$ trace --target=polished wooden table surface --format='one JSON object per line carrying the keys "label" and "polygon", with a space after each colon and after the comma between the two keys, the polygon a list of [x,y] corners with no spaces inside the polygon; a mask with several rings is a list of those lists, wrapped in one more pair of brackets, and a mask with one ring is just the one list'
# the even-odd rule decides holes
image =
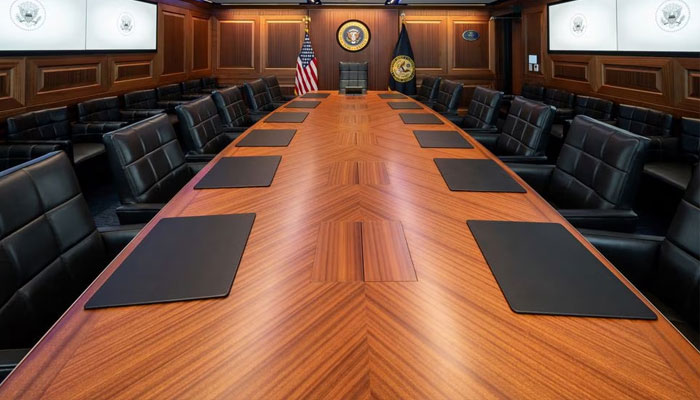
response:
{"label": "polished wooden table surface", "polygon": [[[359,97],[345,97],[332,93],[300,124],[257,124],[258,128],[297,128],[297,135],[287,148],[237,148],[232,144],[221,155],[282,155],[282,161],[271,188],[194,191],[193,187],[212,164],[189,183],[105,271],[42,340],[0,388],[0,398],[102,399],[127,398],[239,398],[243,399],[334,398],[683,398],[700,398],[700,354],[658,313],[658,321],[567,317],[517,314],[511,311],[465,222],[469,219],[560,222],[575,232],[556,212],[531,189],[527,194],[449,192],[432,159],[436,157],[494,158],[470,137],[475,149],[421,149],[412,133],[412,129],[454,129],[453,125],[403,125],[398,114],[374,93]],[[232,290],[228,298],[87,311],[82,306],[161,217],[257,212],[257,217]]]}

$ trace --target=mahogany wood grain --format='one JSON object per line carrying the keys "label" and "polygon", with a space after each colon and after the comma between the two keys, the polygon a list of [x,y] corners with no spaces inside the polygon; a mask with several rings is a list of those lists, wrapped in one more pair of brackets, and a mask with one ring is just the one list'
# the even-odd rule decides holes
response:
{"label": "mahogany wood grain", "polygon": [[[295,140],[286,148],[235,148],[236,140],[179,192],[92,284],[0,387],[0,399],[254,398],[277,399],[385,398],[389,399],[478,398],[700,398],[700,355],[659,312],[656,321],[515,314],[508,306],[465,221],[471,219],[560,222],[639,296],[639,292],[543,199],[509,170],[510,174],[528,190],[526,194],[450,192],[432,160],[436,157],[490,158],[503,165],[481,145],[465,134],[474,149],[421,149],[411,131],[435,127],[407,125],[374,94],[351,98],[332,93],[300,124],[257,123],[254,128],[298,129]],[[86,311],[82,307],[161,218],[250,212],[258,214],[228,298]],[[357,262],[357,225],[353,225],[351,249],[325,234],[340,222],[400,223],[417,281],[404,282],[325,282],[312,279],[315,262],[324,258],[345,268]],[[193,187],[219,157],[238,155],[282,155],[282,161],[271,187],[194,191]],[[328,185],[328,173],[333,162],[368,161],[385,163],[391,183],[384,185]],[[339,143],[339,132],[372,132],[377,144]],[[381,233],[368,253],[379,255],[387,236]],[[343,123],[351,105],[362,124]],[[332,254],[330,248],[346,249]]]}
{"label": "mahogany wood grain", "polygon": [[364,280],[368,282],[416,281],[416,275],[410,255],[401,222],[397,221],[364,221],[362,225]]}
{"label": "mahogany wood grain", "polygon": [[364,277],[363,268],[362,231],[362,221],[334,221],[322,223],[319,229],[318,242],[312,272],[312,281],[340,282],[345,281],[363,281]]}

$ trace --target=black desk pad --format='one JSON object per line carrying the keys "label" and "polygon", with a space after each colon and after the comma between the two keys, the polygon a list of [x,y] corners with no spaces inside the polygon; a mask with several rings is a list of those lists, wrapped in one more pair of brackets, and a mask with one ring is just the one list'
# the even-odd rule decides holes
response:
{"label": "black desk pad", "polygon": [[84,309],[90,309],[224,297],[229,294],[255,218],[255,214],[237,214],[178,218],[168,218],[161,220],[89,300]]}
{"label": "black desk pad", "polygon": [[423,107],[417,103],[408,101],[403,101],[405,102],[389,102],[387,103],[391,108],[395,110],[406,109],[423,109]]}
{"label": "black desk pad", "polygon": [[330,94],[328,93],[308,93],[300,97],[303,98],[325,98],[329,97]]}
{"label": "black desk pad", "polygon": [[312,109],[317,107],[321,102],[319,101],[310,101],[296,100],[298,101],[293,101],[289,103],[284,107],[287,108],[307,108]]}
{"label": "black desk pad", "polygon": [[293,129],[255,129],[246,135],[242,140],[237,143],[236,147],[284,147],[288,146],[297,131]]}
{"label": "black desk pad", "polygon": [[413,132],[422,148],[461,148],[470,149],[474,147],[457,131],[423,130],[414,130]]}
{"label": "black desk pad", "polygon": [[490,192],[501,192],[524,193],[527,191],[515,181],[508,173],[492,160],[484,159],[467,159],[445,158],[436,158],[434,160],[443,178],[451,191]]}
{"label": "black desk pad", "polygon": [[511,309],[517,313],[577,316],[642,319],[656,319],[656,315],[609,270],[570,233],[562,225],[550,223],[487,221],[471,220],[467,223],[477,242]]}
{"label": "black desk pad", "polygon": [[281,156],[251,156],[247,157],[227,157],[221,158],[203,178],[195,185],[194,189],[240,188],[255,187],[265,187],[270,186],[272,182],[279,164],[281,160]]}
{"label": "black desk pad", "polygon": [[379,94],[378,96],[383,99],[405,99],[406,97],[405,95],[397,93],[393,93],[389,94]]}
{"label": "black desk pad", "polygon": [[438,117],[433,114],[425,113],[400,113],[399,115],[405,124],[445,124]]}
{"label": "black desk pad", "polygon": [[301,123],[305,120],[309,113],[307,112],[273,112],[264,122],[273,123]]}

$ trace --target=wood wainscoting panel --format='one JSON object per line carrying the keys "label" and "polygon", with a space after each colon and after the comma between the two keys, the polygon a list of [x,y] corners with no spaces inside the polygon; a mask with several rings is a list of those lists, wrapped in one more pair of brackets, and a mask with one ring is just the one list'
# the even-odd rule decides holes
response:
{"label": "wood wainscoting panel", "polygon": [[115,70],[115,82],[129,81],[132,80],[146,79],[152,76],[152,61],[136,61],[134,62],[115,62],[114,66]]}
{"label": "wood wainscoting panel", "polygon": [[0,61],[0,115],[5,110],[22,107],[24,99],[24,93],[22,85],[24,81],[24,70],[25,62],[21,59],[5,59]]}
{"label": "wood wainscoting panel", "polygon": [[564,79],[584,82],[588,82],[588,62],[567,62],[552,60],[552,78],[559,79]]}
{"label": "wood wainscoting panel", "polygon": [[192,15],[192,67],[192,71],[197,71],[206,70],[210,68],[210,24],[209,19]]}
{"label": "wood wainscoting panel", "polygon": [[613,96],[652,103],[649,107],[662,106],[670,106],[674,103],[673,98],[673,70],[671,60],[664,58],[614,57],[599,56],[598,61],[598,66],[600,85],[599,92]]}
{"label": "wood wainscoting panel", "polygon": [[611,65],[607,64],[603,66],[603,85],[612,86],[650,92],[661,93],[662,87],[661,68],[619,65]]}
{"label": "wood wainscoting panel", "polygon": [[[295,71],[297,57],[299,53],[304,36],[304,25],[300,17],[296,16],[291,16],[287,18],[262,18],[261,26],[263,30],[261,34],[262,51],[263,65],[263,70],[286,70]],[[265,73],[273,73],[277,71],[265,71]]]}
{"label": "wood wainscoting panel", "polygon": [[436,73],[443,73],[447,72],[446,63],[447,47],[446,28],[446,19],[443,17],[424,17],[420,16],[412,17],[407,16],[405,22],[412,46],[414,54],[417,71]]}
{"label": "wood wainscoting panel", "polygon": [[[490,69],[490,48],[489,21],[470,21],[454,20],[452,27],[453,59],[452,68],[459,69]],[[472,30],[479,33],[479,39],[472,41],[465,40],[462,35],[466,30]]]}
{"label": "wood wainscoting panel", "polygon": [[255,20],[222,20],[217,22],[219,36],[217,42],[217,68],[222,69],[255,69],[256,65],[255,60]]}
{"label": "wood wainscoting panel", "polygon": [[55,56],[57,57],[30,59],[28,65],[27,105],[31,105],[62,101],[83,96],[90,96],[107,91],[110,85],[110,72],[107,66],[107,57],[103,56],[67,57]]}
{"label": "wood wainscoting panel", "polygon": [[543,17],[544,12],[540,9],[536,9],[535,11],[523,11],[523,26],[526,36],[524,41],[525,49],[525,59],[527,60],[528,55],[537,55],[540,66],[539,72],[529,71],[527,62],[524,64],[525,68],[525,75],[542,76],[544,63],[543,60],[543,44],[542,46],[544,26]]}
{"label": "wood wainscoting panel", "polygon": [[101,65],[99,62],[94,64],[53,67],[46,67],[38,70],[39,74],[38,78],[37,93],[44,93],[68,89],[81,88],[100,85]]}
{"label": "wood wainscoting panel", "polygon": [[695,99],[700,99],[700,71],[689,71],[687,75],[688,87],[688,92],[687,97]]}
{"label": "wood wainscoting panel", "polygon": [[163,11],[163,31],[164,39],[162,75],[183,74],[187,71],[185,61],[186,57],[185,34],[185,15],[173,12]]}

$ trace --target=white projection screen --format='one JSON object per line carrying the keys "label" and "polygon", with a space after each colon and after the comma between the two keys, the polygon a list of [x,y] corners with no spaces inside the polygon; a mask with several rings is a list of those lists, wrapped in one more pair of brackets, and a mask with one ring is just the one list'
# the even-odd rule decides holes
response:
{"label": "white projection screen", "polygon": [[157,5],[150,3],[133,0],[87,0],[87,35],[86,50],[156,50],[157,44]]}
{"label": "white projection screen", "polygon": [[650,52],[700,52],[700,0],[617,0],[618,51]]}
{"label": "white projection screen", "polygon": [[86,0],[0,0],[0,51],[64,51],[85,50],[85,34]]}
{"label": "white projection screen", "polygon": [[551,51],[617,51],[616,34],[616,0],[577,0],[569,2],[554,4],[549,7],[548,17],[549,31],[549,47]]}

